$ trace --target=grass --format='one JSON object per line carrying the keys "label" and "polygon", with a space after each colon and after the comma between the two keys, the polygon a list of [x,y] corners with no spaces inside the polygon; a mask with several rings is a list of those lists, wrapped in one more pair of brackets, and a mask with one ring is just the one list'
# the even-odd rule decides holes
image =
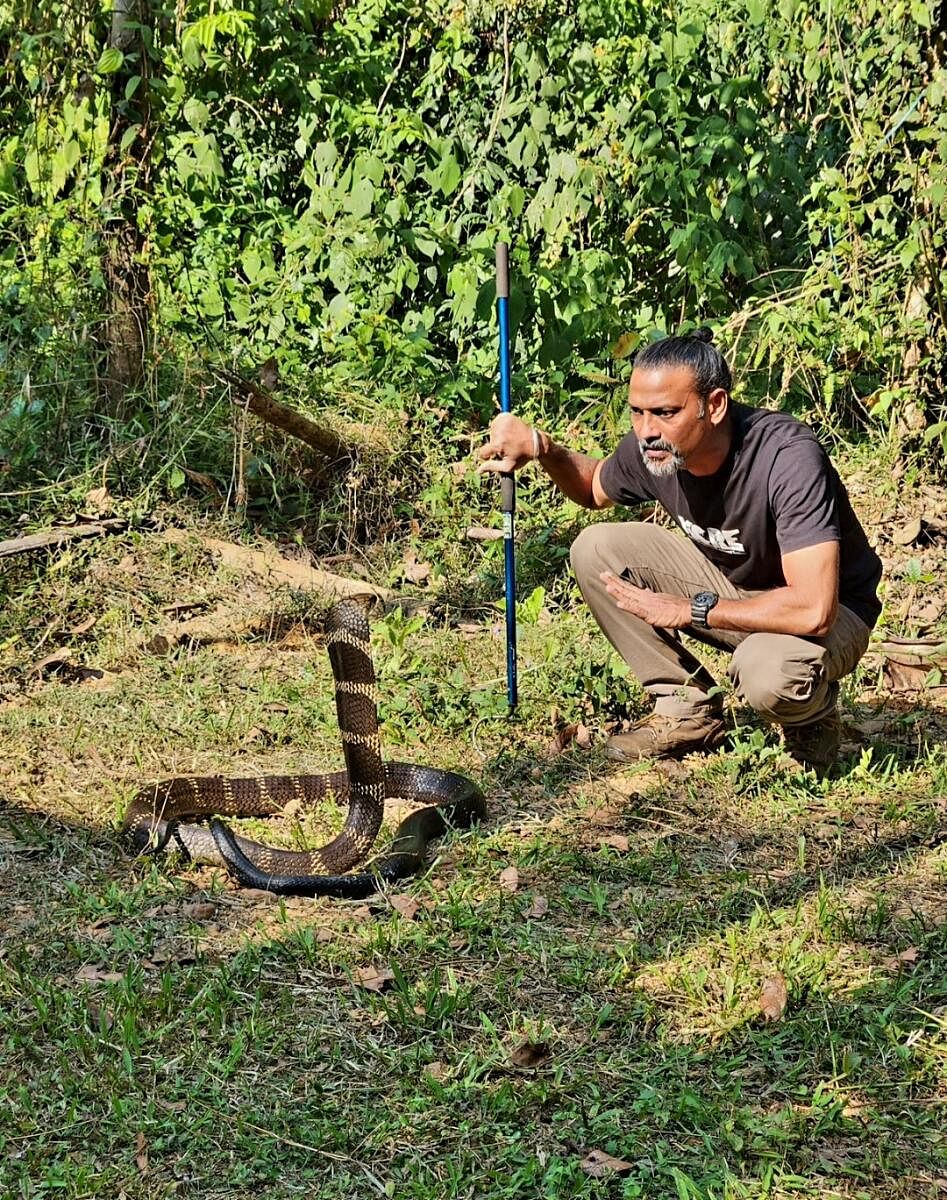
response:
{"label": "grass", "polygon": [[[365,903],[267,899],[233,889],[221,873],[179,862],[130,860],[115,833],[123,808],[142,781],[181,772],[327,770],[340,761],[328,666],[311,603],[265,589],[257,598],[270,615],[258,631],[165,647],[154,638],[184,612],[211,611],[244,584],[194,545],[171,548],[144,534],[8,564],[1,626],[0,781],[0,1081],[7,1104],[0,1136],[0,1195],[15,1197],[372,1197],[645,1197],[649,1200],[892,1200],[943,1195],[947,1184],[947,935],[947,718],[940,691],[904,697],[880,692],[868,666],[845,689],[849,739],[841,775],[827,784],[787,770],[771,734],[745,722],[727,751],[677,764],[614,773],[596,747],[619,710],[639,702],[560,575],[543,576],[522,628],[520,716],[504,717],[504,646],[482,601],[497,570],[488,549],[479,579],[412,616],[392,612],[374,624],[388,756],[463,770],[482,781],[491,805],[486,827],[442,843],[431,871],[409,887],[420,908],[409,920],[384,895]],[[594,748],[547,757],[556,711],[593,729]],[[764,1021],[759,992],[778,973],[788,985],[783,1018]],[[290,843],[337,825],[337,812],[300,825],[288,819],[273,834]],[[594,1178],[580,1164],[595,1149],[625,1160],[623,1173]],[[28,666],[67,644],[71,664],[31,675]],[[359,970],[373,965],[394,975],[380,993],[360,985]],[[559,563],[555,531],[544,531],[540,556]],[[894,570],[887,612],[895,629],[900,595]]]}

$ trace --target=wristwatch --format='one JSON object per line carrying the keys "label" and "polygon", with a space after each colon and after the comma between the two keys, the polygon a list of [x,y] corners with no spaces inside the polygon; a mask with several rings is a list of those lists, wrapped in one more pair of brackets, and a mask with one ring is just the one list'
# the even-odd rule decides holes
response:
{"label": "wristwatch", "polygon": [[711,591],[702,591],[691,598],[691,622],[692,626],[703,629],[708,628],[708,615],[710,611],[719,601],[719,595]]}

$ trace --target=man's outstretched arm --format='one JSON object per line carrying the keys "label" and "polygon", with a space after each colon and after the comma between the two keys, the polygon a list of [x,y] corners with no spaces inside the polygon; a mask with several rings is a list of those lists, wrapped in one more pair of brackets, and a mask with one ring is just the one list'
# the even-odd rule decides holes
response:
{"label": "man's outstretched arm", "polygon": [[[783,555],[781,560],[786,586],[768,590],[750,598],[734,600],[722,599],[708,613],[708,627],[729,631],[780,633],[806,637],[824,637],[831,629],[837,616],[840,551],[838,542],[830,541]],[[630,612],[657,627],[675,629],[691,625],[690,599],[638,588],[612,574],[604,573],[602,578],[607,590],[622,610]]]}
{"label": "man's outstretched arm", "polygon": [[481,461],[478,471],[499,473],[518,470],[531,461],[537,461],[562,493],[575,502],[587,508],[604,509],[613,503],[601,487],[600,472],[603,460],[578,453],[558,445],[547,434],[534,429],[515,415],[503,413],[495,417],[490,426],[488,443],[475,452]]}

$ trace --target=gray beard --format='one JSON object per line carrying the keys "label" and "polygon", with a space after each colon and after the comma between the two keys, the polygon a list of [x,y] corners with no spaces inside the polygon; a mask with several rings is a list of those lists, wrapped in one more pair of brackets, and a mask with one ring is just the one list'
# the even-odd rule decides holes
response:
{"label": "gray beard", "polygon": [[[668,477],[683,469],[685,462],[683,455],[669,443],[663,440],[646,444],[639,440],[638,445],[646,469],[653,475],[657,477]],[[661,463],[655,463],[648,458],[646,452],[656,450],[665,452],[669,455],[668,459]]]}

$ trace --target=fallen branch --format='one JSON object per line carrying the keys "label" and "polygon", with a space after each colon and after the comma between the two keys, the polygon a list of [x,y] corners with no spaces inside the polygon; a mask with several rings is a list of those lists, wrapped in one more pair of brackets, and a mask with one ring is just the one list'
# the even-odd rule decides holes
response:
{"label": "fallen branch", "polygon": [[[303,591],[317,593],[327,598],[368,597],[377,601],[391,601],[394,595],[390,590],[367,582],[338,575],[286,559],[274,548],[254,549],[211,537],[200,536],[198,540],[200,545],[213,554],[225,565],[253,574],[270,584],[283,585]],[[183,530],[169,528],[160,535],[163,540],[180,545],[190,544],[194,537]]]}
{"label": "fallen branch", "polygon": [[213,609],[182,620],[171,620],[160,627],[158,634],[147,641],[145,647],[150,653],[167,654],[171,647],[185,643],[209,644],[229,641],[254,634],[274,631],[273,591],[278,587],[286,587],[331,601],[343,598],[354,598],[388,608],[397,599],[391,591],[361,580],[344,577],[284,558],[274,546],[257,549],[202,535],[192,535],[181,529],[167,529],[159,535],[162,541],[181,546],[197,544],[215,558],[218,563],[254,580],[247,579],[233,591],[227,602],[216,605]]}
{"label": "fallen branch", "polygon": [[947,658],[947,640],[941,638],[929,639],[911,639],[894,637],[878,644],[873,648],[887,656],[908,659],[940,659]]}
{"label": "fallen branch", "polygon": [[111,533],[125,531],[129,522],[120,518],[110,518],[99,522],[63,527],[0,542],[0,557],[10,556],[58,546],[70,541],[99,536]]}
{"label": "fallen branch", "polygon": [[210,368],[217,378],[226,383],[245,399],[248,410],[260,419],[308,445],[319,453],[332,461],[338,461],[351,457],[351,451],[335,432],[314,422],[276,399],[263,387],[237,374],[219,366]]}

